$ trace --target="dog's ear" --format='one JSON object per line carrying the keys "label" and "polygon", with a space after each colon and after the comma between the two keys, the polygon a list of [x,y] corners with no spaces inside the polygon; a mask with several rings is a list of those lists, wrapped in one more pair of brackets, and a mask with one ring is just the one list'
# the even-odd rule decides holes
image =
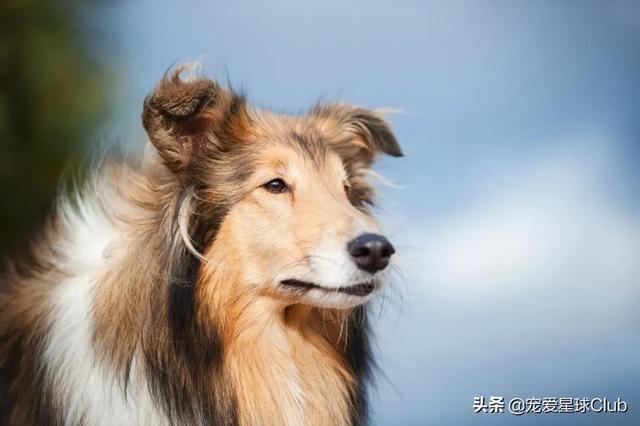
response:
{"label": "dog's ear", "polygon": [[[364,108],[341,104],[331,104],[327,105],[318,105],[312,110],[311,115],[318,124],[321,132],[331,146],[348,161],[355,160],[364,161],[370,165],[378,153],[382,153],[397,157],[403,156],[400,146],[389,124],[380,114]],[[361,158],[352,158],[357,155]]]}
{"label": "dog's ear", "polygon": [[151,94],[145,99],[142,115],[142,122],[151,142],[168,168],[176,174],[183,172],[195,155],[219,146],[234,135],[239,135],[248,124],[249,120],[244,99],[231,91],[222,87],[215,81],[203,78],[181,80],[180,75],[185,67],[178,67],[171,76],[165,76],[156,86]]}
{"label": "dog's ear", "polygon": [[352,203],[357,206],[364,206],[373,204],[374,189],[369,179],[369,171],[377,155],[381,153],[400,158],[403,154],[398,142],[388,122],[380,115],[368,109],[341,104],[317,105],[310,114],[312,121],[322,137],[341,157],[349,176],[351,187],[349,194]]}

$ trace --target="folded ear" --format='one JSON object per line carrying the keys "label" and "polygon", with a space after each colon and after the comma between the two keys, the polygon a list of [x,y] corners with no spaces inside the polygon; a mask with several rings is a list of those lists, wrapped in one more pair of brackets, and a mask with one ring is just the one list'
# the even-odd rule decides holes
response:
{"label": "folded ear", "polygon": [[184,69],[181,65],[170,77],[166,76],[158,83],[151,94],[145,99],[142,115],[142,122],[151,142],[164,162],[170,170],[177,174],[184,170],[195,154],[224,143],[223,139],[232,137],[234,132],[238,133],[248,121],[244,98],[222,87],[215,81],[202,78],[181,80],[180,75]]}
{"label": "folded ear", "polygon": [[311,115],[318,123],[321,131],[328,142],[340,153],[360,156],[359,160],[364,160],[370,164],[378,153],[382,153],[397,157],[403,156],[400,146],[389,124],[380,114],[364,108],[341,104],[331,104],[329,105],[318,105],[312,110]]}
{"label": "folded ear", "polygon": [[354,205],[364,208],[368,205],[373,204],[374,190],[369,178],[369,171],[377,155],[381,152],[398,158],[403,155],[397,140],[388,122],[380,115],[370,110],[343,104],[318,105],[312,110],[310,117],[315,127],[323,138],[341,157],[347,171],[351,188],[349,192],[349,197]]}

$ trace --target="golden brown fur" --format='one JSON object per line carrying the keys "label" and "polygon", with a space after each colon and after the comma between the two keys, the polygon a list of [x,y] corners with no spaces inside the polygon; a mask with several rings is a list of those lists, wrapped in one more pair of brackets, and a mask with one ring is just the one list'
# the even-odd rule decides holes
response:
{"label": "golden brown fur", "polygon": [[[320,425],[359,424],[366,421],[365,383],[370,368],[365,305],[337,308],[310,303],[298,292],[286,292],[278,284],[284,273],[307,275],[315,248],[332,238],[343,241],[355,226],[378,229],[368,211],[374,193],[366,176],[378,152],[402,155],[387,122],[369,110],[343,105],[317,106],[308,116],[288,117],[250,108],[243,98],[208,79],[181,80],[179,72],[162,80],[145,102],[143,124],[155,149],[139,172],[119,162],[107,162],[96,178],[94,197],[100,211],[118,236],[103,252],[103,262],[93,275],[92,344],[99,362],[112,372],[124,395],[143,382],[159,412],[172,424],[297,424]],[[33,267],[27,274],[12,270],[4,277],[0,305],[0,377],[6,389],[0,396],[14,395],[1,405],[0,417],[6,424],[63,423],[66,402],[48,382],[50,366],[40,364],[50,319],[47,305],[57,284],[74,274],[64,269],[67,254],[56,252],[55,246],[73,232],[61,213],[34,252],[42,268]],[[274,176],[281,176],[292,186],[287,194],[270,194],[261,187]],[[89,409],[73,418],[90,424]]]}

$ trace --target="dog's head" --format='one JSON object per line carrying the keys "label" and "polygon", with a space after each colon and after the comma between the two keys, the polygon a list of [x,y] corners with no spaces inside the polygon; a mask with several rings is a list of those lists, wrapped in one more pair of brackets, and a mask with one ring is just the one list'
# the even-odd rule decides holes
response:
{"label": "dog's head", "polygon": [[372,203],[373,189],[368,177],[373,162],[379,153],[402,156],[400,148],[387,122],[374,112],[362,108],[337,104],[317,106],[306,116],[285,116],[250,108],[242,97],[208,79],[181,80],[178,71],[172,77],[163,79],[144,103],[143,124],[164,165],[171,171],[181,195],[176,209],[183,239],[187,247],[209,265],[210,270],[233,268],[246,291],[254,291],[288,304],[302,303],[326,307],[346,308],[364,303],[382,286],[394,249],[383,235],[368,209]]}

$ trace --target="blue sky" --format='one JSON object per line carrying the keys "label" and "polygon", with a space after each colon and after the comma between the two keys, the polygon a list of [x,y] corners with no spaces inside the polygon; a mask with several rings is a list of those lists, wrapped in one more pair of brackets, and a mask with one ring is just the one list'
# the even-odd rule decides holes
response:
{"label": "blue sky", "polygon": [[[207,74],[231,81],[246,90],[252,103],[280,111],[298,113],[320,99],[348,101],[374,108],[389,107],[399,111],[389,115],[407,157],[382,161],[377,169],[400,188],[382,187],[381,215],[388,235],[398,248],[403,276],[384,296],[384,306],[375,306],[379,360],[384,374],[372,396],[374,425],[553,424],[637,424],[640,417],[640,218],[640,4],[632,1],[327,1],[310,3],[293,1],[175,2],[146,0],[104,4],[100,21],[112,29],[115,50],[105,52],[123,87],[116,95],[120,111],[113,121],[132,144],[144,143],[138,119],[143,97],[168,67],[177,63],[200,59]],[[471,408],[474,395],[515,397],[590,396],[622,397],[631,405],[628,415],[474,415]]]}

